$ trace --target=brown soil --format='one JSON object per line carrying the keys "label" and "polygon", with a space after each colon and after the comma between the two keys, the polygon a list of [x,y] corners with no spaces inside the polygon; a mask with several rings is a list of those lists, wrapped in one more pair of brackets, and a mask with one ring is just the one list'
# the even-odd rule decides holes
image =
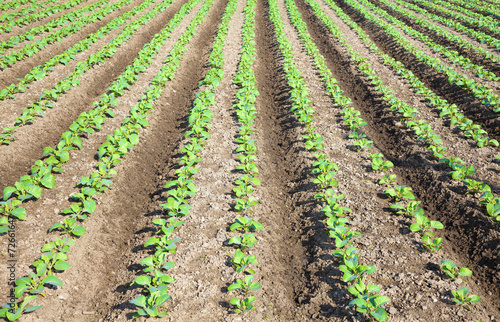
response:
{"label": "brown soil", "polygon": [[[331,255],[335,245],[326,232],[320,205],[314,198],[317,188],[312,182],[312,154],[304,149],[303,128],[290,110],[289,91],[267,1],[258,0],[256,16],[256,43],[257,57],[254,67],[259,92],[254,137],[258,150],[256,154],[261,184],[254,194],[259,201],[253,217],[265,226],[255,234],[260,242],[250,252],[258,257],[255,279],[263,286],[255,293],[257,309],[243,317],[234,314],[228,300],[235,295],[226,289],[238,277],[228,261],[234,250],[226,244],[230,237],[229,226],[237,215],[234,210],[233,181],[241,175],[234,169],[238,163],[235,152],[238,124],[232,105],[237,88],[232,83],[240,56],[244,1],[239,1],[224,48],[224,77],[217,90],[210,138],[202,153],[195,180],[199,192],[191,200],[191,211],[184,224],[176,230],[177,253],[172,257],[177,266],[168,272],[177,280],[168,288],[173,298],[166,303],[167,321],[367,321],[348,304],[352,298],[342,280],[338,261]],[[444,239],[442,250],[434,254],[422,250],[419,235],[409,232],[410,220],[394,215],[378,181],[382,174],[371,171],[368,152],[355,152],[337,107],[326,93],[313,61],[306,53],[287,15],[284,1],[278,3],[288,39],[292,43],[296,63],[306,81],[315,110],[315,126],[324,139],[325,153],[339,166],[337,191],[346,195],[341,204],[352,209],[351,228],[364,234],[354,241],[363,264],[376,265],[377,272],[366,277],[368,282],[378,284],[391,301],[386,307],[393,321],[488,321],[500,319],[500,256],[500,232],[471,196],[466,196],[461,185],[451,182],[445,168],[431,159],[425,148],[389,109],[375,89],[360,72],[345,51],[302,0],[295,0],[310,33],[340,86],[369,124],[363,128],[374,144],[372,151],[382,153],[395,164],[392,172],[398,175],[398,184],[411,186],[429,218],[443,222],[445,229],[436,233]],[[216,0],[190,43],[173,80],[169,83],[148,118],[149,124],[140,134],[140,142],[116,168],[113,187],[97,198],[97,211],[85,221],[86,234],[77,240],[69,256],[70,269],[59,275],[65,287],[47,290],[47,296],[36,300],[44,308],[23,317],[21,321],[128,321],[136,308],[127,301],[139,295],[139,288],[130,285],[141,269],[139,262],[147,253],[142,244],[153,234],[152,220],[159,215],[166,196],[164,185],[172,179],[183,146],[188,114],[200,82],[208,70],[208,58],[227,0]],[[172,17],[185,1],[175,1],[169,8],[145,26],[107,62],[85,74],[79,87],[64,95],[54,108],[32,125],[19,129],[17,142],[0,147],[0,189],[12,184],[28,171],[45,146],[53,146],[81,112],[87,111],[108,85],[135,57],[137,53]],[[83,139],[83,149],[73,152],[62,173],[56,176],[56,188],[45,191],[41,199],[26,203],[28,218],[17,225],[18,275],[24,275],[38,255],[40,247],[55,236],[46,232],[51,225],[61,219],[60,212],[69,205],[68,199],[80,177],[91,173],[95,166],[97,149],[120,124],[148,86],[177,40],[200,8],[199,3],[176,29],[146,72],[120,99],[115,118],[109,119],[102,130]],[[420,117],[432,125],[452,154],[475,166],[477,179],[484,180],[499,193],[500,165],[489,162],[499,151],[494,148],[478,148],[436,115],[408,85],[386,66],[326,4],[321,2],[321,6],[338,26],[353,48],[369,61],[376,72],[401,100],[419,109]],[[438,94],[456,104],[495,138],[500,140],[499,119],[461,90],[447,84],[443,77],[427,68],[385,36],[378,27],[368,22],[341,1],[336,2],[363,28],[383,51],[401,61]],[[33,84],[29,91],[4,104],[0,119],[0,125],[9,124],[22,105],[69,73],[73,65],[56,69],[45,81]],[[443,258],[473,269],[474,275],[463,282],[453,282],[443,277],[439,264]],[[450,290],[466,286],[483,298],[471,313],[452,303]],[[76,59],[74,64],[99,48],[113,37],[114,32]],[[0,267],[0,284],[6,285],[8,276],[3,258]],[[1,248],[7,250],[8,240],[2,235]],[[1,287],[0,298],[6,299],[8,289]],[[15,76],[10,74],[4,81],[12,84]],[[65,49],[73,42],[64,39]]]}

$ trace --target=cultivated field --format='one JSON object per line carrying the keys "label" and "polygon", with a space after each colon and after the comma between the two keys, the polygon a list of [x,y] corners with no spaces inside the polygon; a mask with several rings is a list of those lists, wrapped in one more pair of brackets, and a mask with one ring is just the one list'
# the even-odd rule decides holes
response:
{"label": "cultivated field", "polygon": [[499,321],[500,315],[500,0],[1,0],[0,5],[0,185],[0,300],[0,317],[7,321],[143,321],[153,316],[168,321]]}

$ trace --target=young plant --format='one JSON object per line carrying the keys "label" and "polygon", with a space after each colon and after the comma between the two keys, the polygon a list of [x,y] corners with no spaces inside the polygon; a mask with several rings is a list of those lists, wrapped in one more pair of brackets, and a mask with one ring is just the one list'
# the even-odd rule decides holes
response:
{"label": "young plant", "polygon": [[163,311],[159,311],[160,306],[166,302],[171,296],[167,292],[166,285],[163,284],[158,287],[150,286],[147,291],[148,295],[141,295],[129,302],[141,308],[132,316],[137,317],[145,316],[143,317],[159,317],[167,315],[167,312]]}
{"label": "young plant", "polygon": [[383,157],[382,153],[376,153],[369,155],[372,159],[372,167],[373,171],[385,171],[390,170],[388,169],[394,166],[394,164],[390,161],[385,161],[382,159]]}
{"label": "young plant", "polygon": [[356,252],[356,248],[354,247],[350,247],[346,250],[340,249],[333,251],[333,256],[342,258],[343,263],[353,257],[359,257],[359,255],[354,252]]}
{"label": "young plant", "polygon": [[442,223],[438,221],[431,221],[426,217],[420,214],[415,216],[416,222],[417,223],[413,223],[410,227],[411,232],[417,232],[421,231],[422,235],[426,235],[430,229],[443,229],[444,227]]}
{"label": "young plant", "polygon": [[428,248],[432,253],[441,249],[442,247],[442,243],[443,239],[441,238],[435,238],[433,233],[431,232],[427,232],[421,239],[423,242],[423,246]]}
{"label": "young plant", "polygon": [[415,196],[411,193],[412,189],[411,187],[401,186],[396,186],[396,187],[385,190],[384,193],[397,201],[401,201],[403,199],[415,199]]}
{"label": "young plant", "polygon": [[248,213],[253,213],[253,210],[250,208],[258,204],[258,202],[255,197],[251,196],[247,199],[239,198],[234,199],[236,200],[235,210],[239,213],[243,214]]}
{"label": "young plant", "polygon": [[361,313],[368,314],[370,318],[374,318],[379,321],[384,321],[388,318],[387,313],[382,306],[390,302],[389,298],[375,294],[375,293],[380,292],[380,287],[376,285],[372,284],[366,285],[360,278],[356,283],[348,288],[348,291],[355,296],[358,297],[349,303],[349,306],[353,306],[356,305],[356,310]]}
{"label": "young plant", "polygon": [[255,300],[255,296],[251,296],[242,300],[241,300],[237,298],[232,298],[230,301],[231,304],[237,307],[235,310],[235,313],[246,313],[256,308],[252,304]]}
{"label": "young plant", "polygon": [[471,179],[465,179],[461,181],[466,185],[468,190],[467,193],[473,194],[474,195],[480,193],[490,192],[491,188],[486,184],[482,182]]}
{"label": "young plant", "polygon": [[40,308],[42,306],[28,306],[29,302],[30,302],[38,297],[36,295],[32,295],[24,298],[22,302],[18,303],[19,302],[11,302],[4,305],[2,307],[0,310],[0,317],[6,318],[10,321],[16,320],[24,314],[32,312]]}
{"label": "young plant", "polygon": [[239,289],[240,290],[244,293],[246,294],[250,292],[251,291],[257,290],[262,286],[258,283],[252,281],[254,277],[253,275],[245,275],[244,279],[237,279],[236,283],[231,284],[228,288],[228,291],[231,291]]}
{"label": "young plant", "polygon": [[228,243],[230,245],[235,244],[233,245],[237,245],[243,250],[247,248],[247,247],[251,247],[255,245],[258,242],[254,234],[248,233],[244,235],[242,236],[244,237],[236,236],[231,238]]}
{"label": "young plant", "polygon": [[471,309],[468,304],[469,303],[476,303],[480,301],[481,299],[479,296],[475,295],[468,295],[469,291],[469,289],[465,287],[455,291],[451,290],[453,296],[452,301],[460,305],[464,305],[464,306],[467,310],[471,311]]}
{"label": "young plant", "polygon": [[359,152],[365,150],[365,149],[368,150],[371,148],[373,141],[368,140],[363,138],[360,139],[353,142],[353,145],[358,147],[357,152]]}
{"label": "young plant", "polygon": [[379,180],[379,184],[381,185],[385,185],[386,187],[391,188],[396,184],[396,175],[394,174],[385,174],[383,178]]}
{"label": "young plant", "polygon": [[451,261],[447,260],[442,260],[441,263],[441,268],[450,278],[455,279],[460,275],[463,276],[471,276],[473,272],[469,269],[465,267],[457,268],[456,264]]}
{"label": "young plant", "polygon": [[374,318],[378,321],[383,321],[387,320],[388,316],[386,310],[382,306],[390,302],[389,297],[374,294],[365,298],[360,295],[349,303],[349,306],[356,306],[356,310],[361,313],[369,314],[370,320]]}
{"label": "young plant", "polygon": [[85,228],[82,226],[77,225],[77,219],[75,218],[66,218],[63,222],[59,222],[53,225],[49,230],[49,232],[50,232],[56,229],[60,229],[61,231],[61,235],[68,234],[78,237],[82,236],[85,232]]}
{"label": "young plant", "polygon": [[340,225],[330,228],[329,226],[329,233],[330,237],[335,239],[336,246],[337,248],[341,248],[348,244],[352,244],[353,243],[349,241],[354,237],[357,236],[362,236],[362,234],[356,231],[352,231],[348,230],[347,229],[344,225]]}
{"label": "young plant", "polygon": [[406,207],[402,205],[398,204],[394,204],[390,206],[390,208],[395,209],[397,214],[404,215],[411,218],[411,217],[419,215],[424,215],[424,210],[420,208],[418,208],[418,205],[422,202],[420,201],[410,201]]}
{"label": "young plant", "polygon": [[351,282],[357,279],[362,279],[364,273],[369,274],[373,273],[377,269],[373,266],[367,265],[361,265],[358,263],[359,257],[352,257],[347,260],[341,265],[339,267],[340,271],[344,272],[343,277],[343,282],[347,283]]}
{"label": "young plant", "polygon": [[231,263],[236,266],[236,271],[239,273],[243,272],[247,272],[251,274],[255,274],[255,271],[251,269],[247,269],[250,264],[254,264],[257,265],[258,263],[255,255],[251,255],[245,256],[245,255],[241,250],[237,249],[234,255],[234,259],[231,260]]}
{"label": "young plant", "polygon": [[263,229],[263,225],[257,222],[252,219],[245,217],[239,217],[235,219],[236,222],[231,225],[230,228],[231,231],[238,230],[238,231],[247,232],[259,230]]}

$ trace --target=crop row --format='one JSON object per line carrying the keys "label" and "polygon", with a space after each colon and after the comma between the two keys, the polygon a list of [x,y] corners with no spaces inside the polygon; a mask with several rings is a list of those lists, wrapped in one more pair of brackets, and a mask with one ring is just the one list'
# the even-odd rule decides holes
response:
{"label": "crop row", "polygon": [[[417,207],[421,201],[410,201],[407,205],[395,204],[391,205],[391,208],[395,209],[398,214],[404,214],[410,218],[414,217],[415,221],[409,229],[414,232],[419,232],[422,236],[422,246],[433,252],[441,249],[442,238],[436,238],[430,229],[442,229],[443,225],[439,222],[435,221],[430,221],[424,214],[423,210]],[[357,152],[368,150],[369,152],[373,142],[367,139],[365,134],[361,132],[360,127],[366,124],[360,116],[360,112],[352,108],[345,107],[341,112],[345,125],[353,132],[348,136],[352,139],[360,139],[353,142],[353,145],[358,147]],[[392,174],[388,174],[379,180],[379,184],[388,186],[384,193],[394,200],[399,201],[406,199],[410,200],[415,199],[410,187],[400,186],[395,185],[396,179],[396,175]],[[337,28],[313,0],[308,0],[308,2],[314,10],[319,19],[329,27],[333,34],[337,35],[340,41],[348,50],[353,58],[358,64],[364,61],[357,54],[345,41],[342,37]],[[379,153],[370,153],[369,156],[372,162],[371,167],[374,172],[384,172],[389,170],[393,166],[392,162],[385,160],[383,154]],[[477,296],[468,294],[469,290],[465,288],[456,291],[452,291],[453,299],[456,303],[466,305],[471,302],[476,302],[481,299]],[[455,278],[458,276],[458,271],[455,271],[456,265],[449,261],[443,260],[442,268],[450,277]],[[379,81],[378,77],[369,67],[369,65],[365,65],[366,74],[370,79]],[[336,257],[349,256],[354,252],[355,248],[351,248],[345,251],[336,252]],[[467,276],[473,273],[469,270],[463,267],[460,271],[462,276]],[[376,86],[387,94],[388,88],[384,86],[380,83]],[[314,56],[315,51],[308,49],[308,53]],[[318,70],[322,70],[321,65],[316,64]],[[392,101],[399,100],[393,95]],[[291,7],[292,14],[296,9]],[[327,85],[325,81],[325,86],[329,92]],[[336,97],[331,94],[332,98]],[[294,13],[298,16],[298,12]]]}
{"label": "crop row", "polygon": [[424,0],[413,0],[417,3],[421,4],[426,7],[432,9],[456,19],[466,22],[473,26],[476,26],[480,28],[484,27],[485,28],[494,33],[498,33],[497,32],[498,27],[491,26],[489,22],[486,22],[482,20],[473,18],[465,15],[461,13],[451,10],[439,5],[444,5],[445,7],[446,2],[438,0],[432,2]]}
{"label": "crop row", "polygon": [[359,12],[368,20],[381,27],[384,32],[392,38],[409,53],[415,55],[418,60],[422,61],[427,65],[440,73],[446,73],[449,83],[457,85],[467,91],[480,100],[483,105],[493,107],[493,111],[500,112],[500,101],[497,94],[494,94],[490,88],[480,84],[464,75],[459,73],[452,66],[446,66],[441,60],[429,56],[422,51],[418,49],[388,23],[378,18],[374,15],[365,7],[361,4],[364,4],[375,12],[387,17],[386,12],[368,2],[363,0],[358,1],[347,0],[346,3]]}
{"label": "crop row", "polygon": [[[376,294],[381,290],[379,286],[372,284],[365,285],[364,276],[375,272],[376,268],[370,265],[363,265],[358,262],[360,258],[354,247],[350,247],[346,250],[342,249],[347,245],[352,245],[353,238],[362,234],[346,227],[349,222],[345,215],[352,210],[339,204],[339,200],[344,198],[344,194],[338,194],[333,188],[339,184],[334,178],[338,170],[338,166],[327,158],[325,154],[320,152],[324,148],[322,136],[315,132],[312,103],[309,96],[305,81],[294,63],[293,49],[284,32],[284,28],[276,1],[272,0],[270,4],[271,19],[274,23],[276,36],[284,59],[283,64],[288,84],[291,88],[290,92],[293,105],[291,109],[305,128],[306,135],[303,135],[305,148],[309,151],[315,152],[312,173],[318,191],[314,197],[320,201],[323,206],[322,211],[326,217],[327,230],[337,249],[333,254],[341,258],[339,268],[343,275],[342,280],[349,285],[348,291],[356,297],[350,302],[349,306],[355,306],[358,312],[368,314],[370,318],[375,318],[380,321],[385,321],[388,316],[383,306],[389,302],[389,298]],[[346,108],[352,101],[345,96],[325,64],[324,57],[319,54],[317,49],[307,32],[307,26],[303,23],[293,1],[285,1],[293,24],[298,31],[309,55],[313,56],[316,65],[327,90],[337,104]]]}
{"label": "crop row", "polygon": [[15,9],[25,4],[32,3],[36,2],[34,1],[36,0],[14,0],[9,2],[3,3],[0,4],[0,11],[4,11],[8,10]]}
{"label": "crop row", "polygon": [[[32,312],[41,306],[28,307],[28,303],[36,299],[37,295],[42,293],[47,285],[62,286],[62,282],[54,274],[68,269],[67,254],[70,248],[76,241],[71,237],[79,237],[85,233],[85,228],[77,224],[95,211],[96,205],[94,198],[97,194],[105,192],[112,183],[111,178],[117,172],[113,169],[121,160],[139,141],[139,134],[142,128],[148,126],[146,118],[156,101],[162,93],[165,83],[173,78],[186,45],[194,34],[194,30],[201,21],[208,10],[210,6],[205,6],[204,11],[200,11],[188,28],[178,41],[165,61],[165,63],[155,77],[151,85],[141,97],[139,102],[130,109],[129,117],[124,119],[122,126],[114,131],[113,135],[108,135],[106,141],[99,147],[98,152],[99,161],[96,165],[98,170],[87,177],[82,177],[77,185],[81,191],[71,196],[72,206],[62,211],[70,217],[61,223],[54,224],[48,231],[57,230],[68,237],[60,238],[43,246],[41,257],[31,265],[36,269],[28,276],[20,278],[15,282],[16,286],[14,293],[19,302],[15,303],[7,303],[0,311],[0,317],[4,317],[11,321],[19,318],[22,314]],[[193,0],[183,6],[177,14],[161,32],[155,35],[154,39],[143,48],[142,52],[155,53],[169,37],[172,31],[199,1]],[[142,64],[141,59],[137,57],[134,63]]]}
{"label": "crop row", "polygon": [[[199,170],[196,166],[202,159],[200,155],[209,138],[210,122],[214,114],[209,108],[215,104],[215,95],[214,91],[219,85],[220,81],[224,75],[223,71],[224,63],[223,47],[227,36],[230,21],[236,9],[237,0],[230,0],[227,5],[217,32],[209,59],[210,69],[199,85],[206,87],[201,91],[197,93],[188,117],[188,127],[184,137],[190,141],[180,150],[183,155],[178,163],[179,167],[175,172],[177,179],[169,181],[165,186],[168,195],[167,202],[159,205],[164,209],[163,217],[153,220],[153,224],[158,227],[154,237],[149,238],[144,244],[144,249],[154,248],[154,255],[143,258],[139,263],[144,266],[142,271],[143,275],[136,278],[133,283],[141,287],[142,291],[140,296],[129,302],[140,308],[133,316],[157,317],[164,316],[168,312],[160,311],[160,307],[172,296],[168,293],[167,286],[176,280],[164,272],[174,267],[174,261],[169,261],[169,255],[176,253],[176,243],[181,239],[172,237],[175,229],[184,223],[183,218],[189,215],[191,198],[196,195],[197,189],[193,181],[193,177]],[[183,53],[197,26],[203,21],[206,14],[215,0],[206,1],[180,40],[173,48],[170,62],[180,61],[175,56]]]}
{"label": "crop row", "polygon": [[[488,28],[498,28],[500,25],[500,21],[497,20],[491,17],[480,14],[466,8],[463,8],[461,5],[465,4],[465,1],[447,1],[437,0],[436,3],[437,3],[451,9],[455,10],[475,19],[475,25],[482,26],[488,26]],[[481,11],[492,14],[491,10],[485,9],[479,9],[475,9]],[[453,4],[453,2],[459,3],[460,5]],[[495,31],[497,33],[499,32]]]}
{"label": "crop row", "polygon": [[[487,132],[471,120],[465,117],[455,104],[450,104],[444,99],[425,86],[423,82],[409,70],[400,62],[391,57],[378,48],[370,39],[366,32],[354,22],[337,6],[330,0],[325,0],[341,19],[352,28],[370,51],[374,52],[381,56],[386,64],[393,70],[414,89],[416,94],[421,96],[427,101],[429,106],[435,108],[440,112],[438,117],[445,117],[450,119],[450,126],[454,126],[463,132],[465,137],[474,139],[478,147],[489,146],[498,146],[497,140],[489,138]],[[419,114],[415,108],[408,108],[402,107],[396,104],[393,108],[408,116]],[[441,147],[436,149],[430,147],[434,157],[439,159],[443,157],[446,149]]]}
{"label": "crop row", "polygon": [[[14,83],[1,90],[0,91],[0,100],[4,100],[7,98],[14,98],[16,93],[25,92],[31,83],[42,80],[47,75],[54,70],[54,67],[58,65],[66,65],[78,53],[84,52],[91,47],[90,46],[122,25],[133,15],[132,10],[131,10],[116,18],[115,18],[97,31],[91,34],[71,47],[67,49],[62,53],[55,56],[48,61],[31,69],[22,80],[21,78],[18,83]],[[0,136],[0,144],[1,144],[4,137]]]}
{"label": "crop row", "polygon": [[[114,38],[99,51],[91,55],[84,60],[77,63],[73,72],[60,81],[50,89],[45,90],[38,100],[23,110],[22,115],[15,119],[15,125],[12,127],[4,128],[2,133],[0,133],[0,137],[8,137],[8,143],[6,139],[0,143],[7,144],[15,140],[14,133],[19,127],[34,123],[37,114],[43,114],[46,109],[54,107],[53,102],[57,101],[61,96],[72,88],[80,85],[80,77],[86,72],[95,66],[102,64],[116,53],[117,49],[131,39],[136,31],[159,13],[167,7],[161,3],[140,18],[132,21]],[[123,16],[123,18],[130,18],[147,9],[155,0],[146,0],[140,5],[135,7]],[[123,3],[130,0],[122,0]]]}
{"label": "crop row", "polygon": [[58,18],[52,20],[43,25],[38,26],[27,30],[26,32],[11,36],[9,40],[5,40],[0,42],[0,53],[3,54],[7,48],[11,48],[18,44],[27,40],[32,41],[36,35],[45,32],[49,32],[58,27],[63,26],[67,23],[79,18],[83,17],[86,12],[89,12],[107,3],[109,1],[99,1],[83,7],[79,9],[68,13]]}
{"label": "crop row", "polygon": [[110,4],[99,10],[94,11],[109,0],[96,2],[88,7],[81,8],[85,11],[92,12],[90,15],[85,16],[58,30],[46,36],[39,40],[27,44],[22,48],[9,53],[0,57],[0,68],[10,67],[27,57],[31,57],[38,52],[42,50],[47,46],[56,42],[60,42],[64,38],[73,34],[85,27],[90,23],[94,23],[115,11],[120,9],[123,6],[130,3],[132,1],[120,1],[114,4]]}
{"label": "crop row", "polygon": [[[118,104],[117,98],[121,96],[124,92],[139,79],[139,75],[145,71],[158,51],[160,44],[157,39],[158,35],[140,51],[133,64],[126,67],[125,71],[110,85],[99,101],[93,103],[94,107],[88,112],[83,112],[71,126],[68,131],[62,134],[62,138],[55,148],[51,147],[44,148],[44,153],[47,157],[36,161],[29,175],[21,177],[20,181],[16,182],[14,187],[5,187],[3,197],[4,201],[0,202],[0,232],[8,232],[8,218],[22,220],[26,219],[26,210],[20,206],[25,201],[33,198],[38,200],[42,193],[42,187],[50,189],[54,187],[54,174],[62,171],[62,165],[68,161],[72,150],[81,148],[82,135],[90,136],[94,133],[94,129],[100,129],[108,117],[113,117],[112,107]],[[177,15],[164,30],[167,35],[161,34],[163,43],[167,39],[172,31],[182,20],[183,15]],[[82,204],[82,207],[73,208],[69,214],[83,215],[92,209]]]}
{"label": "crop row", "polygon": [[47,1],[36,2],[38,3],[33,3],[17,11],[11,12],[0,16],[0,22],[10,21],[14,19],[16,17],[26,15],[30,13],[34,12],[40,9],[40,8],[44,8],[48,6],[50,6],[57,2],[56,0],[45,0]]}
{"label": "crop row", "polygon": [[231,237],[228,243],[237,247],[231,262],[234,266],[237,273],[244,273],[243,277],[238,279],[228,287],[228,292],[237,290],[244,298],[236,297],[231,298],[230,303],[234,305],[236,313],[245,313],[256,308],[252,304],[256,299],[248,294],[260,288],[260,283],[253,282],[255,271],[249,266],[258,263],[255,255],[246,255],[244,250],[255,245],[258,241],[252,232],[263,229],[263,225],[249,217],[254,212],[253,207],[258,204],[256,198],[251,195],[261,183],[257,177],[258,170],[255,153],[257,149],[251,135],[256,131],[252,126],[257,115],[257,111],[255,106],[256,98],[259,94],[256,83],[256,79],[252,68],[256,57],[255,40],[255,14],[256,0],[248,0],[245,9],[245,19],[242,32],[243,36],[243,41],[240,60],[237,72],[233,82],[239,86],[236,96],[234,107],[240,125],[236,141],[238,145],[236,150],[240,164],[235,168],[243,174],[234,182],[234,208],[239,215],[229,227],[230,231],[237,232],[241,235]]}
{"label": "crop row", "polygon": [[[475,194],[482,193],[480,203],[486,205],[486,210],[490,218],[495,221],[500,221],[500,198],[494,197],[489,186],[480,181],[466,178],[476,173],[474,167],[465,165],[461,159],[452,157],[446,158],[444,157],[447,152],[441,141],[440,137],[435,133],[430,124],[425,123],[423,120],[411,120],[419,113],[416,109],[411,107],[392,94],[394,91],[386,86],[382,85],[382,81],[371,68],[369,63],[365,62],[363,58],[354,58],[358,65],[360,70],[371,80],[372,84],[376,85],[378,90],[383,93],[383,99],[391,106],[391,110],[398,113],[408,120],[407,126],[412,129],[419,140],[424,141],[427,145],[427,149],[433,152],[434,157],[440,162],[446,163],[451,169],[450,176],[455,180],[461,180],[467,187],[470,193]],[[341,38],[339,30],[330,22],[323,20],[332,31],[336,31],[335,37]],[[472,123],[459,116],[453,120],[459,124],[467,124]],[[488,143],[494,145],[498,145],[498,141],[486,139]],[[395,61],[389,59],[385,59],[386,62],[391,62],[396,65]],[[348,4],[352,5],[352,0],[345,0]],[[332,7],[334,6],[330,0],[326,0]],[[403,65],[401,64],[397,69],[401,69]],[[441,116],[448,115],[441,112]],[[370,46],[372,49],[376,46]],[[344,46],[348,47],[344,42]],[[474,127],[470,129],[474,131]],[[379,52],[379,50],[372,50]]]}
{"label": "crop row", "polygon": [[458,4],[468,9],[471,9],[476,10],[482,12],[487,15],[492,15],[497,17],[497,19],[500,18],[500,8],[496,5],[493,4],[485,1],[479,0],[469,2],[458,0],[452,0],[450,1]]}
{"label": "crop row", "polygon": [[37,21],[54,14],[74,7],[83,2],[88,0],[71,0],[61,4],[49,7],[50,8],[43,9],[37,12],[16,20],[12,20],[7,23],[0,25],[0,34],[10,32],[15,25],[20,27],[26,24]]}
{"label": "crop row", "polygon": [[[425,27],[428,29],[434,31],[438,35],[445,37],[450,41],[458,44],[461,48],[465,48],[469,50],[474,51],[489,60],[496,63],[500,62],[500,57],[491,53],[487,51],[481,47],[474,45],[465,39],[450,32],[425,19],[419,17],[404,9],[399,6],[403,6],[409,8],[419,8],[418,12],[425,14],[425,10],[413,5],[407,3],[401,0],[394,0],[400,5],[398,6],[386,0],[379,1],[392,9],[402,14],[412,20],[417,24]],[[471,68],[466,65],[465,66],[461,65],[465,68]],[[483,39],[479,38],[477,39],[481,41]],[[429,17],[429,13],[425,15]],[[454,58],[457,59],[462,59],[460,58]]]}
{"label": "crop row", "polygon": [[[409,26],[387,13],[386,11],[379,8],[377,12],[388,21],[399,27],[407,34],[417,39],[426,44],[426,46],[436,53],[442,53],[451,63],[460,65],[463,69],[472,69],[477,76],[482,79],[486,79],[492,81],[496,81],[500,80],[493,72],[487,70],[482,66],[472,63],[470,59],[462,56],[455,51],[446,49],[447,47],[437,44],[429,37],[415,30]],[[403,9],[398,9],[398,7],[385,2],[382,2],[389,6],[390,8],[399,12],[406,16],[408,13]],[[370,8],[377,8],[370,3]]]}
{"label": "crop row", "polygon": [[[480,31],[477,31],[471,28],[466,27],[459,22],[455,20],[440,16],[428,11],[427,10],[416,5],[402,0],[394,0],[399,4],[405,7],[424,15],[429,19],[442,23],[460,32],[465,33],[482,43],[486,43],[494,47],[498,50],[500,50],[500,40],[497,39]],[[480,47],[476,47],[473,50],[483,55],[487,58],[495,62],[498,62],[496,58],[498,56],[492,54]],[[467,45],[460,40],[455,40],[470,50]],[[455,39],[455,37],[450,38]]]}

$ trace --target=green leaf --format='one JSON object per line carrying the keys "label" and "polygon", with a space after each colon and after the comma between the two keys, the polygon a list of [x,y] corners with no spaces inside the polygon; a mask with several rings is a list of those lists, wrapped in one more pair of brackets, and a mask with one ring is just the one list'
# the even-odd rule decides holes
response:
{"label": "green leaf", "polygon": [[149,285],[151,282],[151,277],[149,276],[139,276],[133,281],[137,284],[142,286],[147,285]]}
{"label": "green leaf", "polygon": [[85,232],[85,228],[81,226],[77,226],[72,232],[73,235],[78,236],[82,236]]}
{"label": "green leaf", "polygon": [[143,308],[146,307],[146,297],[142,295],[134,299],[130,300],[130,304],[131,303],[138,306]]}
{"label": "green leaf", "polygon": [[70,267],[69,263],[60,260],[56,262],[53,267],[57,270],[62,271],[66,270]]}
{"label": "green leaf", "polygon": [[25,220],[26,218],[27,217],[25,208],[18,207],[20,208],[17,208],[12,211],[11,210],[11,215],[19,220]]}
{"label": "green leaf", "polygon": [[8,200],[11,196],[13,194],[17,192],[17,189],[15,187],[7,186],[9,187],[5,187],[3,191],[3,200]]}
{"label": "green leaf", "polygon": [[388,317],[386,312],[383,308],[379,308],[374,312],[372,312],[372,316],[379,321],[383,321],[387,320]]}
{"label": "green leaf", "polygon": [[43,284],[49,284],[55,286],[62,287],[63,285],[62,281],[56,277],[54,276],[48,276],[43,279]]}

